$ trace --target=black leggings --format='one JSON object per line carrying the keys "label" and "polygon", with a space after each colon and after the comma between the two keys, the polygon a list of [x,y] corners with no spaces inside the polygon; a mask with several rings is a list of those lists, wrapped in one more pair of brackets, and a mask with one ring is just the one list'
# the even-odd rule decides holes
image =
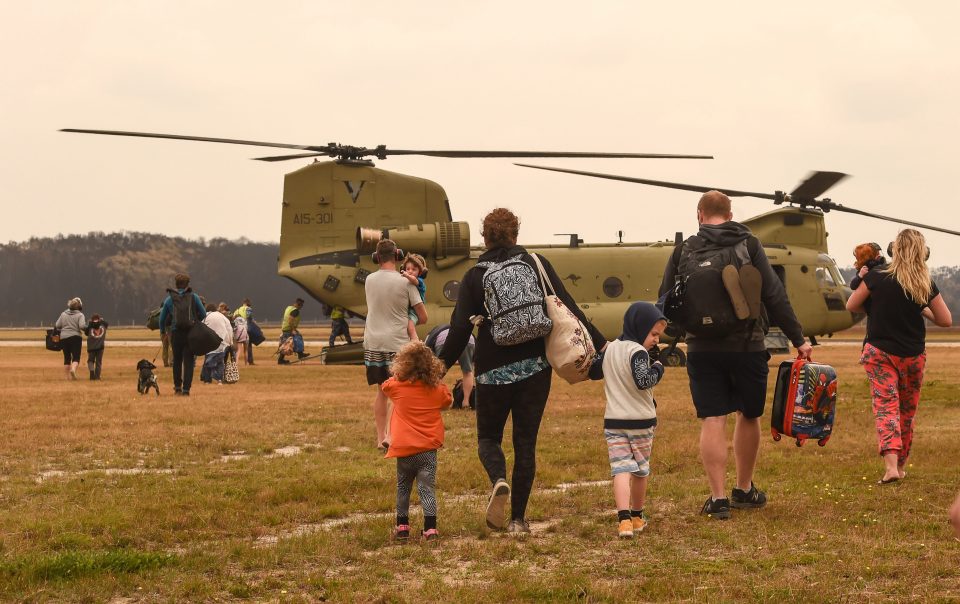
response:
{"label": "black leggings", "polygon": [[477,384],[477,408],[476,409],[479,457],[492,484],[501,478],[506,479],[506,460],[501,446],[505,424],[509,415],[513,415],[513,431],[514,463],[511,486],[511,519],[523,519],[536,471],[536,446],[539,428],[551,386],[552,370],[548,368],[524,380],[512,384],[498,385]]}
{"label": "black leggings", "polygon": [[80,362],[82,343],[82,336],[70,336],[61,340],[61,348],[64,359],[64,365],[70,365],[74,362],[78,363]]}

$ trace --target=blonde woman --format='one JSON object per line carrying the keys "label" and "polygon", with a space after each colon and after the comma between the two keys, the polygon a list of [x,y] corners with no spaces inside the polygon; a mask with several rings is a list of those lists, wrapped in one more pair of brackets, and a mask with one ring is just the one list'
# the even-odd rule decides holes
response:
{"label": "blonde woman", "polygon": [[919,401],[926,359],[924,316],[943,328],[951,326],[952,317],[935,283],[931,280],[926,262],[928,251],[923,235],[914,229],[905,229],[898,234],[892,249],[892,258],[889,268],[869,271],[863,277],[863,281],[848,299],[846,307],[850,312],[864,312],[865,302],[870,298],[866,336],[860,361],[866,371],[871,387],[880,454],[883,458],[885,469],[879,484],[891,484],[905,477],[904,468],[910,452],[913,435],[913,424]]}

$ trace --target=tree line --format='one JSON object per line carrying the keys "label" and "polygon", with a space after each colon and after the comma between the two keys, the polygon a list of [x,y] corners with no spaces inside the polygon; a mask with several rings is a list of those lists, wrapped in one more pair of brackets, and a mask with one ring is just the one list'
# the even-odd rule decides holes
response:
{"label": "tree line", "polygon": [[[67,300],[75,296],[81,297],[87,317],[96,312],[115,324],[143,323],[151,310],[159,307],[177,272],[186,272],[192,277],[191,286],[210,302],[225,302],[234,309],[245,296],[252,300],[256,318],[263,320],[280,320],[284,308],[297,297],[309,298],[299,286],[276,274],[279,244],[226,239],[194,240],[140,232],[101,233],[93,232],[88,234],[40,238],[0,245],[0,326],[51,324],[66,307]],[[308,315],[321,316],[318,304]]]}
{"label": "tree line", "polygon": [[[83,299],[86,315],[97,313],[118,324],[143,323],[151,310],[159,306],[176,273],[185,272],[191,275],[193,288],[211,302],[225,301],[232,309],[245,297],[252,299],[256,317],[263,321],[279,321],[284,308],[296,297],[309,298],[299,286],[276,274],[279,244],[227,239],[193,240],[150,233],[130,232],[109,233],[92,232],[87,234],[39,238],[0,245],[0,326],[13,326],[49,324],[56,320],[70,298],[78,296]],[[960,313],[960,267],[938,267],[930,271],[952,312]],[[319,303],[312,309],[308,303],[307,318],[322,316]],[[848,283],[855,273],[851,267],[840,270]]]}

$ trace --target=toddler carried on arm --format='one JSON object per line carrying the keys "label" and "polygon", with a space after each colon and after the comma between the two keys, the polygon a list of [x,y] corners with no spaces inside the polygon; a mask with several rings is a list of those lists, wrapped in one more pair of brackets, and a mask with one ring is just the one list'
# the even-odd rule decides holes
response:
{"label": "toddler carried on arm", "polygon": [[[416,286],[420,294],[421,301],[425,303],[426,286],[424,281],[427,274],[426,262],[423,256],[415,253],[408,254],[403,261],[401,273],[411,284]],[[408,310],[408,321],[407,330],[410,341],[419,341],[415,326],[418,320],[416,313],[411,306]]]}

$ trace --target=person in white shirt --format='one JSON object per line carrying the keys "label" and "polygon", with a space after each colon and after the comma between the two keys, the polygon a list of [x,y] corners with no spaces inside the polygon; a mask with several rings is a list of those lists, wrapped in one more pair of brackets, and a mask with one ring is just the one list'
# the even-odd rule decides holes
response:
{"label": "person in white shirt", "polygon": [[408,309],[412,309],[418,318],[417,324],[426,323],[427,316],[423,301],[417,288],[398,272],[397,263],[401,259],[395,242],[386,238],[378,242],[374,259],[380,266],[379,270],[367,276],[365,280],[365,290],[367,309],[363,346],[368,385],[378,385],[374,408],[378,448],[385,450],[389,445],[388,429],[389,399],[383,392],[382,385],[390,376],[390,366],[396,354],[409,340],[407,333]]}
{"label": "person in white shirt", "polygon": [[[222,384],[224,373],[226,351],[233,346],[234,334],[230,321],[223,312],[217,312],[218,308],[208,303],[206,307],[207,314],[203,322],[215,332],[222,340],[220,346],[212,352],[206,354],[199,378],[204,383],[213,383]],[[226,305],[221,303],[220,308],[225,309]]]}

